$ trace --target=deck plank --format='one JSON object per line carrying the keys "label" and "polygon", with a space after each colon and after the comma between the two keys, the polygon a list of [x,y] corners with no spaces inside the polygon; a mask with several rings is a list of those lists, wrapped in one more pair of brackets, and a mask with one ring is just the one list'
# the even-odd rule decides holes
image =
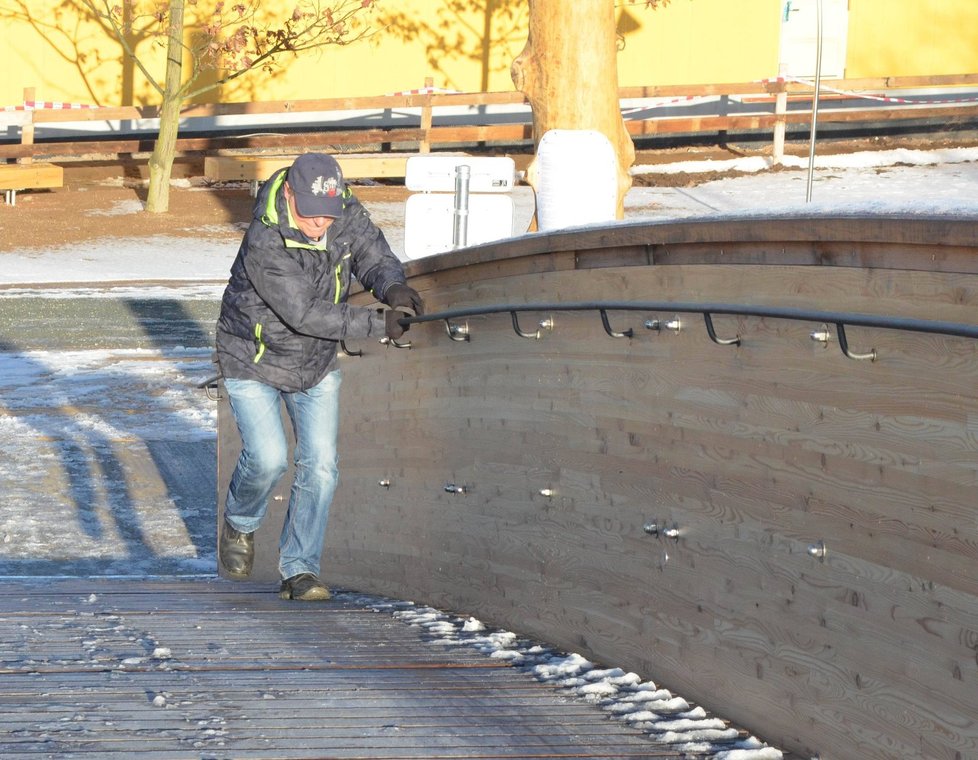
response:
{"label": "deck plank", "polygon": [[78,758],[382,758],[680,758],[680,749],[652,741],[645,734],[609,717],[596,705],[573,699],[510,664],[465,647],[436,646],[422,630],[365,604],[363,596],[341,593],[328,603],[304,605],[279,600],[271,585],[205,579],[6,579],[0,586],[0,756]]}

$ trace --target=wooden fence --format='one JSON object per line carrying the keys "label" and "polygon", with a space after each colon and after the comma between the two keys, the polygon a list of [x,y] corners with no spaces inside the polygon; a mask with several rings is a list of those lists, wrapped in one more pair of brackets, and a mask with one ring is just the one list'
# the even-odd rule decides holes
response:
{"label": "wooden fence", "polygon": [[[211,155],[276,151],[294,152],[323,147],[335,152],[361,152],[398,144],[422,153],[435,149],[458,149],[467,144],[492,143],[512,146],[533,140],[529,116],[516,122],[494,123],[438,124],[439,109],[467,107],[474,111],[467,119],[477,118],[479,106],[527,106],[521,92],[443,93],[429,91],[412,94],[367,97],[187,105],[181,116],[190,124],[197,119],[236,116],[418,109],[421,115],[417,126],[380,128],[374,126],[325,128],[321,126],[283,133],[240,136],[202,136],[178,138],[177,151],[184,155]],[[667,135],[756,132],[771,132],[773,157],[782,156],[787,126],[811,123],[812,84],[798,80],[776,79],[742,83],[624,87],[619,92],[621,102],[650,100],[643,109],[626,109],[626,126],[634,139],[653,138]],[[943,123],[978,120],[978,98],[916,100],[892,95],[900,91],[959,88],[968,96],[967,88],[978,85],[978,73],[942,76],[893,77],[874,79],[832,80],[824,85],[820,97],[819,122],[855,125],[913,120],[939,120]],[[89,140],[70,139],[35,142],[35,131],[44,124],[159,119],[159,107],[141,106],[68,108],[61,106],[24,108],[20,142],[0,146],[0,158],[26,163],[36,158],[58,161],[151,152],[155,136]],[[661,107],[706,97],[731,98],[758,106],[746,113],[664,116]],[[874,107],[852,108],[852,97],[867,97]],[[33,89],[25,90],[25,104],[33,101]],[[842,100],[848,101],[848,108],[837,107]]]}

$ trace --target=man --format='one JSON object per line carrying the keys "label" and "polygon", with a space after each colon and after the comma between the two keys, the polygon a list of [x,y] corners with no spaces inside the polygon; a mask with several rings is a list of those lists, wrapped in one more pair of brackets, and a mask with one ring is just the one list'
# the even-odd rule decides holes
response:
{"label": "man", "polygon": [[[332,156],[309,152],[272,176],[259,191],[251,222],[238,251],[224,295],[217,330],[217,358],[243,445],[228,491],[218,547],[219,559],[228,576],[244,579],[252,573],[255,531],[262,521],[271,491],[287,469],[287,445],[279,403],[283,400],[295,434],[295,476],[279,545],[280,597],[308,601],[329,599],[329,590],[318,576],[328,514],[337,481],[338,394],[342,375],[336,361],[339,340],[375,337],[399,338],[407,328],[398,322],[411,312],[423,314],[423,303],[417,292],[406,285],[404,271],[384,237],[344,182],[340,166]],[[349,305],[346,301],[353,276],[391,309],[381,310]]]}

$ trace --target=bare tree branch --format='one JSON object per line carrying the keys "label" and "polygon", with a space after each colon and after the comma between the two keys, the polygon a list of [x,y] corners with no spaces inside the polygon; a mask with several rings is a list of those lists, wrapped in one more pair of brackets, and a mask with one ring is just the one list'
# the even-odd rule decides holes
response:
{"label": "bare tree branch", "polygon": [[[105,35],[119,45],[124,57],[142,74],[149,86],[161,97],[159,133],[149,163],[150,182],[146,210],[160,212],[168,210],[168,192],[182,105],[188,100],[221,87],[257,69],[271,76],[282,55],[297,56],[332,45],[348,45],[372,34],[365,17],[375,6],[375,0],[298,0],[290,15],[280,16],[264,9],[260,0],[63,0],[64,8],[82,9]],[[33,23],[42,35],[71,45],[71,39],[59,23],[53,26],[37,20],[25,0],[11,0],[18,5],[11,16]],[[162,77],[152,72],[158,61],[144,47],[147,42],[165,50],[165,70]],[[79,71],[85,76],[76,35],[74,44]],[[212,72],[217,76],[203,84],[199,83],[204,72]]]}
{"label": "bare tree branch", "polygon": [[80,0],[81,4],[89,10],[95,18],[99,19],[110,28],[114,36],[123,49],[125,53],[134,63],[149,83],[160,95],[164,95],[164,89],[154,77],[134,50],[127,33],[117,21],[117,15],[109,5],[109,0]]}

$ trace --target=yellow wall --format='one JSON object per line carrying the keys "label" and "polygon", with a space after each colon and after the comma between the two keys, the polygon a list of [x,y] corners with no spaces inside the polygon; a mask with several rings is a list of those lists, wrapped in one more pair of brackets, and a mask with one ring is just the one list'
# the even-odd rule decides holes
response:
{"label": "yellow wall", "polygon": [[[619,56],[619,83],[623,86],[658,84],[718,83],[751,81],[777,76],[781,0],[672,0],[669,4],[653,12],[646,10],[642,3],[622,6],[619,10],[619,30],[628,29],[638,24],[636,31],[626,33],[624,47]],[[631,21],[622,21],[622,13]]]}
{"label": "yellow wall", "polygon": [[849,42],[847,60],[847,76],[851,78],[868,77],[978,73],[978,0],[850,0]]}
{"label": "yellow wall", "polygon": [[[493,0],[512,9],[512,13],[497,11],[489,31],[493,40],[487,60],[482,60],[484,14],[458,14],[452,10],[457,0],[383,0],[371,17],[377,30],[370,39],[345,46],[331,46],[296,57],[282,57],[277,72],[251,72],[222,90],[201,99],[228,101],[369,96],[423,87],[426,77],[432,76],[436,86],[465,91],[513,89],[508,67],[525,43],[526,15],[525,0]],[[107,105],[157,103],[159,99],[141,74],[124,61],[120,47],[93,22],[82,22],[64,10],[65,0],[0,0],[0,50],[4,50],[3,75],[0,79],[0,106],[20,103],[25,85],[35,87],[37,99]],[[276,7],[291,12],[295,0],[266,0],[262,7],[271,14]],[[158,50],[149,69],[162,81],[164,60]],[[153,55],[153,46],[145,42],[138,50]],[[10,17],[15,10],[20,18]]]}
{"label": "yellow wall", "polygon": [[[436,86],[465,91],[512,89],[508,66],[525,44],[527,0],[490,0],[496,11],[487,25],[484,12],[458,12],[456,7],[472,5],[469,0],[380,0],[377,19],[388,25],[370,40],[284,60],[277,74],[254,72],[203,100],[235,101],[375,95],[417,88],[431,75]],[[619,56],[619,80],[622,85],[717,83],[755,80],[777,76],[781,0],[674,0],[656,12],[645,9],[643,0],[616,0],[624,44]],[[35,86],[37,99],[99,104],[158,103],[158,98],[139,73],[123,63],[120,48],[93,22],[79,24],[66,0],[0,0],[0,50],[4,50],[0,94],[0,106],[20,103],[24,86]],[[850,0],[847,77],[978,72],[978,0]],[[292,8],[295,0],[265,0],[265,10]],[[158,54],[151,66],[162,77],[162,58]],[[30,16],[30,22],[9,17],[14,10]],[[492,41],[485,55],[483,41],[487,33]]]}

